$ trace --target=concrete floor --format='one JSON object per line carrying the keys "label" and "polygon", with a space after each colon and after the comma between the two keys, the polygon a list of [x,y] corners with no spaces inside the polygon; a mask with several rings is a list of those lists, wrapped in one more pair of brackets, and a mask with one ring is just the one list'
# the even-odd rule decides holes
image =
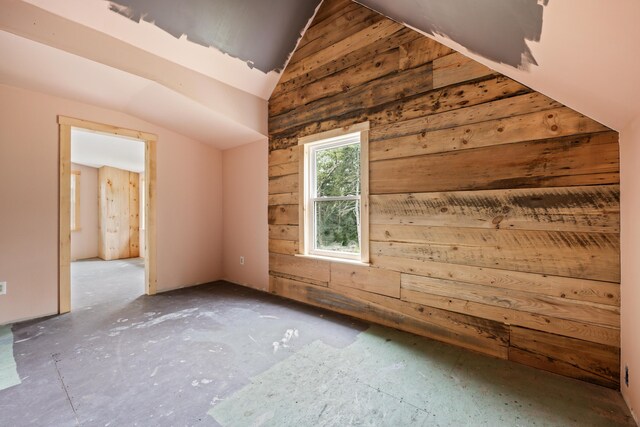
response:
{"label": "concrete floor", "polygon": [[407,425],[450,426],[589,426],[634,425],[619,393],[505,361],[494,359],[394,330],[375,326],[223,282],[161,294],[153,297],[140,296],[141,287],[127,286],[125,276],[137,280],[142,272],[140,260],[74,263],[73,313],[0,328],[0,426],[189,426],[193,425],[254,426],[403,426]]}

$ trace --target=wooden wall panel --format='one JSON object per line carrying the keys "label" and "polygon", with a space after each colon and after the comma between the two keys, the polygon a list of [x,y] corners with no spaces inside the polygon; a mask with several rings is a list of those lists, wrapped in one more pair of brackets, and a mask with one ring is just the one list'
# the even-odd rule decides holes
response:
{"label": "wooden wall panel", "polygon": [[140,193],[139,188],[140,178],[138,173],[129,172],[129,257],[140,257],[140,204],[139,197]]}
{"label": "wooden wall panel", "polygon": [[273,293],[303,302],[385,325],[397,328],[502,358],[507,358],[509,335],[508,328],[500,323],[488,320],[406,302],[397,299],[359,290],[346,288],[339,292],[305,283],[278,277],[272,276],[270,286]]}
{"label": "wooden wall panel", "polygon": [[[514,143],[501,146],[417,156],[372,162],[370,168],[370,190],[372,194],[494,189],[609,184],[619,184],[619,159],[618,134],[612,131],[603,133],[552,140]],[[459,174],[451,174],[452,170],[465,171]]]}
{"label": "wooden wall panel", "polygon": [[614,233],[619,233],[619,201],[620,191],[618,185],[569,187],[475,191],[395,194],[371,196],[371,224],[415,225],[507,229],[568,231]]}
{"label": "wooden wall panel", "polygon": [[[271,292],[286,297],[517,362],[614,388],[618,387],[620,280],[619,246],[620,210],[618,134],[593,120],[438,43],[348,0],[326,0],[300,43],[269,102],[269,219]],[[299,138],[365,121],[370,123],[370,266],[361,266],[299,256]]]}
{"label": "wooden wall panel", "polygon": [[619,244],[618,234],[514,230],[501,230],[466,228],[390,225],[386,226],[370,225],[371,253],[407,258],[454,264],[459,264],[544,274],[616,282],[620,281]]}
{"label": "wooden wall panel", "polygon": [[107,166],[98,169],[99,201],[99,257],[105,260],[109,260],[138,257],[140,253],[139,248],[140,243],[139,226],[139,193],[138,189],[139,181],[139,174]]}
{"label": "wooden wall panel", "polygon": [[572,339],[517,327],[512,327],[511,332],[509,354],[509,359],[522,363],[559,374],[576,378],[613,388],[617,387],[620,375],[619,348]]}
{"label": "wooden wall panel", "polygon": [[309,258],[283,255],[272,253],[270,256],[270,272],[272,275],[295,280],[299,280],[321,286],[328,286],[331,276],[329,263]]}
{"label": "wooden wall panel", "polygon": [[608,130],[604,126],[564,106],[556,109],[536,112],[513,117],[493,120],[461,126],[419,133],[385,140],[372,144],[371,149],[371,160],[381,160],[463,150],[524,141],[532,141],[604,131]]}
{"label": "wooden wall panel", "polygon": [[347,263],[339,263],[335,262],[331,264],[331,277],[329,286],[333,288],[340,289],[344,287],[359,289],[369,292],[388,296],[398,298],[400,297],[400,281],[401,277],[400,273],[394,271],[369,267],[359,266]]}

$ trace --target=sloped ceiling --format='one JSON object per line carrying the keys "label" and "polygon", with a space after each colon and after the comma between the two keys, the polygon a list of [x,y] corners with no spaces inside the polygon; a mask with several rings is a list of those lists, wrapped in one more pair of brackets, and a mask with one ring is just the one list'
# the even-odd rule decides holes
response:
{"label": "sloped ceiling", "polygon": [[462,45],[470,52],[481,56],[494,62],[524,68],[537,63],[527,43],[540,41],[543,19],[544,6],[548,1],[541,3],[536,0],[460,0],[434,1],[396,0],[392,2],[381,0],[362,0],[361,3],[383,14],[420,30],[432,36],[440,35]]}
{"label": "sloped ceiling", "polygon": [[188,40],[204,46],[216,48],[222,52],[246,62],[250,68],[254,67],[266,74],[272,71],[281,72],[300,35],[319,4],[319,0],[185,0],[178,2],[171,0],[110,0],[110,9],[137,22],[144,20],[157,26],[177,38],[185,36]]}
{"label": "sloped ceiling", "polygon": [[613,2],[603,2],[599,0],[449,0],[357,0],[357,2],[401,22],[446,45],[601,122],[616,130],[623,130],[636,118],[640,117],[640,56],[639,52],[640,38],[640,0],[617,0]]}
{"label": "sloped ceiling", "polygon": [[[0,68],[0,83],[19,86],[126,112],[221,149],[229,148],[264,138],[267,133],[267,101],[280,76],[278,69],[283,67],[321,0],[279,0],[272,2],[241,0],[190,1],[180,2],[156,0],[152,3],[96,0],[67,0],[60,2],[45,0],[5,0],[0,18],[0,46],[4,55]],[[194,36],[191,28],[177,38],[179,31],[171,26],[172,35],[155,24],[167,25],[165,16],[182,14],[186,11],[197,16],[200,32]],[[211,17],[213,4],[233,18],[212,32],[203,32],[204,18]],[[211,47],[191,42],[189,37],[207,45],[219,39],[222,44]],[[151,4],[157,5],[153,17],[144,9]],[[248,25],[260,15],[264,21],[258,26]],[[176,21],[183,26],[186,22],[184,16]]]}
{"label": "sloped ceiling", "polygon": [[[0,69],[0,82],[44,91],[124,111],[222,149],[257,140],[267,134],[267,101],[280,76],[280,71],[315,12],[321,0],[67,0],[4,0],[0,23],[0,46],[4,54]],[[640,37],[640,0],[623,0],[607,3],[597,0],[403,0],[357,0],[360,3],[408,25],[430,37],[619,131],[640,115],[640,57],[637,53]],[[102,86],[85,75],[95,68],[101,77]],[[85,80],[85,88],[73,84]]]}

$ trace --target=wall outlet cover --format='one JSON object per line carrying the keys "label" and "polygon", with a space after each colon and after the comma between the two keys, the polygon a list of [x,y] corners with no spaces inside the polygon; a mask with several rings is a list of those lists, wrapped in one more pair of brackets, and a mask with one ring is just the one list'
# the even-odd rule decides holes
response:
{"label": "wall outlet cover", "polygon": [[0,282],[0,295],[5,295],[7,291],[7,282]]}
{"label": "wall outlet cover", "polygon": [[240,256],[240,265],[244,265],[245,261],[244,256]]}

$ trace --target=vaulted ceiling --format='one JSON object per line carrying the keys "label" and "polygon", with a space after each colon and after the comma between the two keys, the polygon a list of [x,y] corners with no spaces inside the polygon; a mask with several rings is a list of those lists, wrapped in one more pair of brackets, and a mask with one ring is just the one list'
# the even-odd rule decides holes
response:
{"label": "vaulted ceiling", "polygon": [[[222,149],[258,140],[266,135],[267,101],[292,51],[317,10],[321,0],[95,0],[4,0],[0,23],[0,49],[4,55],[0,67],[0,83],[29,88],[130,113]],[[433,0],[357,0],[363,4],[413,28],[619,131],[640,114],[640,82],[640,57],[637,53],[640,28],[635,22],[640,14],[640,1],[620,0],[608,6],[597,0],[450,0],[445,2]]]}

